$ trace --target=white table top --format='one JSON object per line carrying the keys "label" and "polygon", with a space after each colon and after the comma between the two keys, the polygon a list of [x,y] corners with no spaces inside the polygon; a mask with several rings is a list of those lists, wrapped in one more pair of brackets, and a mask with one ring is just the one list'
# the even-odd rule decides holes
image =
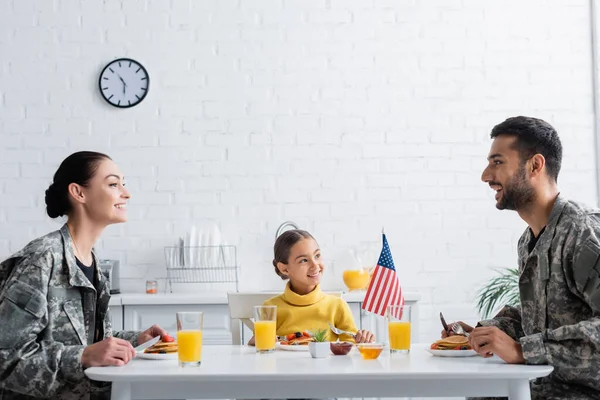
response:
{"label": "white table top", "polygon": [[308,352],[295,352],[278,350],[270,354],[255,354],[255,347],[226,345],[218,346],[204,346],[202,365],[197,368],[179,368],[176,360],[160,361],[137,359],[122,367],[93,367],[84,371],[89,378],[102,381],[164,381],[175,380],[179,381],[192,380],[196,381],[222,379],[233,381],[269,376],[284,378],[320,380],[339,379],[358,379],[365,376],[377,376],[383,379],[410,379],[422,377],[452,379],[468,375],[471,379],[491,378],[514,379],[541,377],[548,375],[554,368],[546,365],[508,365],[498,358],[485,359],[479,356],[463,358],[434,357],[427,352],[425,344],[413,344],[410,356],[397,355],[390,356],[387,348],[377,360],[363,360],[356,348],[347,356],[332,356],[322,359],[312,359]]}

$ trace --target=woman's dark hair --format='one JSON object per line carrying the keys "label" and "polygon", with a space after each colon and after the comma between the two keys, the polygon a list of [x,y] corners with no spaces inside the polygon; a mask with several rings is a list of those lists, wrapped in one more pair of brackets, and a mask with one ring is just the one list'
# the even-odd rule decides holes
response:
{"label": "woman's dark hair", "polygon": [[278,263],[288,264],[291,248],[298,242],[304,239],[308,239],[309,238],[315,240],[311,234],[303,230],[296,229],[294,230],[289,230],[282,233],[276,240],[274,247],[274,256],[273,263],[276,273],[284,280],[288,279],[288,276],[280,272],[277,266]]}
{"label": "woman's dark hair", "polygon": [[47,214],[51,218],[56,218],[67,214],[71,211],[72,206],[69,200],[68,187],[71,183],[75,183],[85,187],[97,171],[100,162],[111,157],[101,153],[88,151],[83,151],[70,154],[60,165],[53,178],[53,182],[45,192],[45,201]]}
{"label": "woman's dark hair", "polygon": [[555,129],[550,124],[543,120],[537,118],[520,116],[507,119],[493,128],[490,136],[493,139],[501,135],[515,136],[514,149],[518,151],[521,162],[523,163],[536,154],[540,154],[545,157],[547,172],[549,177],[556,182],[561,168],[562,158],[562,144]]}

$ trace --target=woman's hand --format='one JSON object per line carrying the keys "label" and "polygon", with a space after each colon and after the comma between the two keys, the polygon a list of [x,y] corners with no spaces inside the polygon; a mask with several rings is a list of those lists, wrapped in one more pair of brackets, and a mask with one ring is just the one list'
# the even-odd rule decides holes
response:
{"label": "woman's hand", "polygon": [[356,332],[355,342],[358,343],[370,343],[375,341],[375,337],[373,333],[367,330],[360,330]]}
{"label": "woman's hand", "polygon": [[83,352],[81,362],[83,367],[85,368],[97,366],[121,366],[127,364],[131,359],[135,357],[135,352],[133,347],[130,342],[118,338],[110,337],[86,347]]}

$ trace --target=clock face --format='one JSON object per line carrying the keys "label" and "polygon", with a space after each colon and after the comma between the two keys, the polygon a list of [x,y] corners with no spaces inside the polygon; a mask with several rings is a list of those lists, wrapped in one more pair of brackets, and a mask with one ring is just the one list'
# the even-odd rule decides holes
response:
{"label": "clock face", "polygon": [[125,58],[121,58],[113,61],[106,66],[100,75],[99,82],[99,89],[104,99],[109,103],[114,106],[122,108],[126,108],[134,106],[141,102],[146,96],[149,89],[149,76],[146,70],[141,64],[134,60]]}

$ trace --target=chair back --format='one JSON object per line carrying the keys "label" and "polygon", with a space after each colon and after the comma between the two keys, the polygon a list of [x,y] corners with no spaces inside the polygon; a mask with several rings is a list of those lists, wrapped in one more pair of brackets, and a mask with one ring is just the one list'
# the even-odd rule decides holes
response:
{"label": "chair back", "polygon": [[[245,326],[252,332],[254,331],[254,324],[253,320],[254,314],[254,306],[263,305],[264,302],[278,295],[280,293],[272,292],[232,292],[228,294],[228,303],[229,309],[232,340],[232,345],[241,345],[243,340],[242,327]],[[341,298],[342,292],[327,292],[327,294]]]}

